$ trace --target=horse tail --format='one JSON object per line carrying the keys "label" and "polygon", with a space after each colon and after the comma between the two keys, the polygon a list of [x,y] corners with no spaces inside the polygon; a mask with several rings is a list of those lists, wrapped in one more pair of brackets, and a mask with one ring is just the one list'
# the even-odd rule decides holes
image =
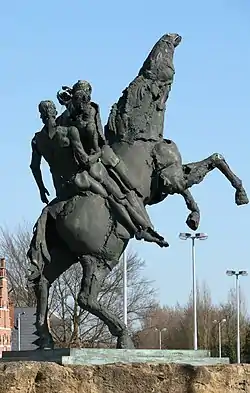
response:
{"label": "horse tail", "polygon": [[46,240],[46,230],[49,208],[47,205],[43,210],[41,214],[33,228],[33,235],[28,252],[27,251],[27,256],[31,264],[30,272],[31,272],[28,278],[28,285],[32,284],[40,278],[42,274],[45,265],[50,263],[51,259]]}

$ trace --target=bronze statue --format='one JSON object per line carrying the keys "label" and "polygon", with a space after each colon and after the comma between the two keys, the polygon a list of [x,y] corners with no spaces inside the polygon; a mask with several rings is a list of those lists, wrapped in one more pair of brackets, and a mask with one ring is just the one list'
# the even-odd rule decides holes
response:
{"label": "bronze statue", "polygon": [[[42,130],[34,136],[32,143],[32,160],[31,167],[39,189],[42,201],[47,204],[34,227],[34,234],[28,254],[32,267],[29,282],[34,288],[37,299],[37,318],[36,323],[38,339],[35,343],[42,349],[53,349],[53,341],[47,325],[48,295],[51,284],[74,263],[80,262],[83,269],[83,276],[78,301],[80,307],[100,318],[108,327],[112,335],[117,336],[117,348],[133,348],[133,343],[129,336],[127,328],[119,318],[98,302],[97,298],[103,280],[117,264],[130,239],[134,237],[155,243],[162,247],[167,247],[168,243],[154,229],[144,206],[161,202],[169,195],[178,194],[182,195],[190,212],[186,222],[189,227],[194,230],[198,228],[200,217],[199,209],[189,189],[195,184],[200,183],[211,170],[217,168],[224,174],[236,190],[235,199],[237,205],[248,204],[248,198],[241,182],[231,170],[223,157],[219,154],[214,154],[200,162],[183,164],[179,150],[173,141],[163,138],[163,131],[165,108],[175,73],[173,62],[174,52],[182,38],[177,34],[165,34],[154,46],[136,77],[124,91],[117,103],[113,105],[108,121],[103,133],[100,117],[99,106],[91,101],[91,85],[85,81],[78,81],[72,88],[64,85],[57,95],[59,102],[67,108],[58,118],[54,104],[50,101],[41,102],[39,107],[44,126]],[[43,183],[40,168],[40,163],[42,155],[50,166],[56,192],[56,198],[48,204],[48,192]]]}

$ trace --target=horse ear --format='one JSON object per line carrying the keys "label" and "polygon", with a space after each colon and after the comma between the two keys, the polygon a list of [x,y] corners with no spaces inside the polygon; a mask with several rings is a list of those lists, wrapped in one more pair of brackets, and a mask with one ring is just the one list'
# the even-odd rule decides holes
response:
{"label": "horse ear", "polygon": [[171,140],[167,139],[163,139],[163,142],[167,144],[171,144],[173,142]]}

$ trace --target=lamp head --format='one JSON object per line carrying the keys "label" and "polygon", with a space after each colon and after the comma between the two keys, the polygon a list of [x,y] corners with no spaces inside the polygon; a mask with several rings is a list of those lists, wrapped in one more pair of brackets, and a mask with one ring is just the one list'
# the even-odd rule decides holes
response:
{"label": "lamp head", "polygon": [[189,233],[180,233],[179,236],[180,239],[183,240],[188,240],[186,239],[191,238],[192,235]]}
{"label": "lamp head", "polygon": [[196,233],[195,236],[196,239],[202,240],[206,240],[208,237],[209,236],[205,233]]}
{"label": "lamp head", "polygon": [[240,272],[239,270],[239,275],[244,276],[248,276],[248,272],[245,270],[241,270]]}
{"label": "lamp head", "polygon": [[236,275],[236,271],[232,270],[227,270],[226,273],[229,277],[230,276]]}

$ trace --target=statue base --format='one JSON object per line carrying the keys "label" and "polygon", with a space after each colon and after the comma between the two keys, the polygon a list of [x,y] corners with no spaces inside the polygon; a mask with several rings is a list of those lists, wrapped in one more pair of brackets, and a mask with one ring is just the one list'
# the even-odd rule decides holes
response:
{"label": "statue base", "polygon": [[209,351],[199,350],[165,350],[143,349],[113,349],[87,348],[78,349],[72,348],[70,349],[40,350],[28,351],[9,351],[3,352],[1,362],[30,361],[39,361],[52,362],[64,365],[96,365],[124,363],[126,364],[137,363],[163,364],[170,363],[187,364],[195,366],[221,364],[229,364],[229,358],[217,358],[211,357]]}

